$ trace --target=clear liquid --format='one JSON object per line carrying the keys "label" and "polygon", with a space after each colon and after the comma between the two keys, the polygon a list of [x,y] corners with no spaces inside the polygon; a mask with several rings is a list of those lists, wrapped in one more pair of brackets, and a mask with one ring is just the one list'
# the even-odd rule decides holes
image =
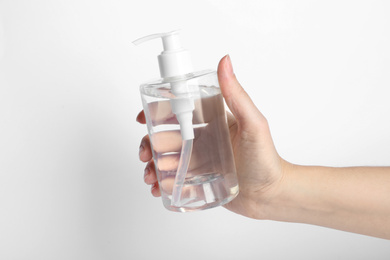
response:
{"label": "clear liquid", "polygon": [[171,95],[169,89],[160,88],[143,91],[142,96],[153,152],[156,169],[164,206],[170,210],[184,212],[204,209],[222,205],[232,200],[238,193],[238,187],[233,155],[222,95],[218,87],[211,87],[197,86],[197,91],[193,93],[195,108],[193,112],[193,125],[194,131],[193,150],[190,161],[189,167],[183,187],[180,207],[171,206],[171,198],[178,164],[181,154],[182,142],[179,125],[176,118],[171,109],[170,99]]}

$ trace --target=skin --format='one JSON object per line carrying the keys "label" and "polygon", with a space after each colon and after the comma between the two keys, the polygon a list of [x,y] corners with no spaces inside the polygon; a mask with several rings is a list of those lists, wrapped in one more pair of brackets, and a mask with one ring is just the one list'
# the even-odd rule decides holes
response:
{"label": "skin", "polygon": [[[339,168],[315,166],[302,166],[289,163],[279,156],[273,143],[267,120],[257,108],[248,95],[236,79],[229,56],[225,56],[220,62],[218,68],[218,78],[223,96],[232,114],[228,113],[228,123],[238,177],[240,193],[233,201],[225,205],[226,209],[250,218],[312,224],[381,238],[390,239],[390,167],[353,167]],[[153,161],[149,137],[145,136],[141,142],[139,157],[142,162],[147,162],[144,178],[146,184],[152,185],[151,190],[152,195],[156,197],[161,196]],[[138,123],[145,124],[145,116],[142,110],[137,117]]]}

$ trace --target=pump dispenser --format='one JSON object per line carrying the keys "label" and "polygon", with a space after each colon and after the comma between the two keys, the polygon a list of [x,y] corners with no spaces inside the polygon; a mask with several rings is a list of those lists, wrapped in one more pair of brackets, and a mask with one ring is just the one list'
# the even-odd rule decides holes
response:
{"label": "pump dispenser", "polygon": [[[168,210],[183,212],[205,209],[225,204],[233,199],[238,193],[238,187],[232,150],[223,102],[215,71],[207,71],[193,72],[190,53],[182,47],[178,30],[166,33],[160,33],[147,36],[132,42],[137,45],[153,39],[162,38],[163,50],[158,57],[161,79],[143,84],[140,88],[153,154],[158,179],[164,205]],[[180,132],[180,140],[176,137]]]}
{"label": "pump dispenser", "polygon": [[[173,79],[182,77],[186,74],[192,72],[192,64],[189,51],[182,48],[179,35],[179,31],[171,31],[173,32],[155,34],[144,37],[132,42],[137,45],[153,39],[161,38],[162,40],[164,50],[158,57],[160,72],[161,77],[168,81]],[[176,115],[181,127],[181,132],[183,140],[189,140],[194,138],[192,127],[192,112],[194,108],[193,100],[189,97],[185,98],[175,99],[171,101],[172,105],[172,112]],[[187,92],[186,83],[185,81],[172,81],[171,83],[172,93],[178,96]]]}
{"label": "pump dispenser", "polygon": [[179,34],[180,31],[176,30],[171,32],[154,34],[140,38],[132,43],[138,45],[146,41],[161,38],[163,45],[163,52],[158,56],[158,60],[160,69],[160,74],[162,78],[168,78],[186,74],[193,72],[191,59],[189,51],[182,48],[181,41]]}

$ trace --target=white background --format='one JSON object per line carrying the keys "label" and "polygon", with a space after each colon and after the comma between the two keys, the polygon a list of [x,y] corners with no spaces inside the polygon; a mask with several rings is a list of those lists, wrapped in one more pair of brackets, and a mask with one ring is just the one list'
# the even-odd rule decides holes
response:
{"label": "white background", "polygon": [[130,43],[136,38],[153,33],[182,28],[184,45],[193,52],[194,67],[199,70],[216,67],[220,58],[229,52],[237,76],[258,107],[268,118],[276,147],[283,158],[294,163],[336,166],[363,165],[390,165],[390,49],[390,5],[388,1],[156,1],[38,0],[34,1],[0,0],[0,259],[216,259],[390,259],[390,241],[308,225],[252,220],[219,208],[196,213],[182,214],[165,211],[160,199],[152,198],[148,186],[143,183],[143,164],[138,161],[139,142],[147,128],[136,123],[135,118],[141,107],[138,85],[142,82],[159,76],[156,56],[161,52],[159,41],[135,47]]}

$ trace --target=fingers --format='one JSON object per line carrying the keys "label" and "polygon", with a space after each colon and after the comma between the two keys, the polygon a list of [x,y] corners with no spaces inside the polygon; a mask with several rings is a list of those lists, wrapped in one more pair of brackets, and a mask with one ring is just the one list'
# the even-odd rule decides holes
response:
{"label": "fingers", "polygon": [[145,168],[144,175],[144,182],[149,185],[151,185],[151,192],[153,196],[157,197],[161,196],[160,188],[158,182],[155,167],[154,162],[152,159],[151,162],[150,160]]}
{"label": "fingers", "polygon": [[[236,135],[238,132],[238,136],[247,142],[252,143],[260,143],[263,151],[268,151],[265,153],[273,153],[277,154],[266,118],[262,114],[257,108],[249,96],[242,87],[234,74],[230,58],[228,55],[222,58],[218,66],[218,78],[222,94],[229,108],[233,114],[234,118],[232,118],[228,113],[228,121],[231,137]],[[235,140],[232,137],[232,142]]]}
{"label": "fingers", "polygon": [[165,172],[171,171],[175,171],[178,167],[179,160],[180,158],[180,154],[178,153],[176,154],[164,155],[159,157],[158,160],[158,167],[159,171],[167,171]]}
{"label": "fingers", "polygon": [[[178,124],[178,122],[175,115],[173,114],[171,109],[171,105],[169,101],[161,101],[157,102],[152,102],[148,104],[148,110],[151,122],[153,126],[163,124]],[[144,111],[142,111],[136,116],[136,121],[142,124],[146,124],[146,117]]]}
{"label": "fingers", "polygon": [[159,186],[157,182],[156,183],[152,185],[151,190],[152,195],[155,197],[160,197],[161,195],[160,187]]}
{"label": "fingers", "polygon": [[170,152],[177,152],[181,151],[182,142],[182,138],[180,132],[181,131],[164,131],[162,132],[158,132],[154,134],[153,133],[152,139],[153,147],[155,152],[160,154]]}
{"label": "fingers", "polygon": [[[155,165],[152,156],[152,150],[149,136],[147,135],[142,138],[139,150],[139,156],[140,160],[147,163],[144,173],[144,182],[149,185],[151,185],[151,192],[154,197],[160,197],[161,195],[160,187],[158,182]],[[169,131],[157,133],[153,136],[155,144],[154,145],[157,154],[174,151],[180,151],[182,142],[180,132]],[[177,168],[178,156],[172,155],[168,156],[160,157],[159,162],[159,167],[162,167],[162,170],[173,169]],[[174,178],[167,178],[162,181],[163,188],[167,194],[172,192]],[[142,111],[137,117],[137,121],[143,122],[144,115]]]}
{"label": "fingers", "polygon": [[265,120],[264,116],[260,112],[255,105],[249,96],[242,87],[235,76],[231,62],[230,58],[228,55],[222,58],[218,66],[218,78],[220,85],[222,94],[225,99],[226,103],[236,119],[239,126],[243,127],[244,129],[249,130],[253,128],[253,124],[260,121]]}
{"label": "fingers", "polygon": [[149,185],[154,184],[157,182],[157,177],[155,169],[154,161],[152,159],[146,166],[144,172],[144,182]]}
{"label": "fingers", "polygon": [[[139,150],[139,156],[140,160],[144,162],[148,162],[145,168],[144,173],[144,182],[149,185],[151,185],[151,192],[154,197],[160,197],[161,195],[160,189],[157,178],[154,162],[152,159],[152,154],[149,136],[147,134],[146,137],[145,135],[141,141],[141,142]],[[142,124],[145,124],[146,122],[144,111],[142,111],[136,116],[136,121]]]}
{"label": "fingers", "polygon": [[136,120],[136,121],[142,124],[145,124],[146,122],[144,111],[143,110],[137,115]]}
{"label": "fingers", "polygon": [[152,158],[152,153],[151,149],[150,140],[148,135],[147,135],[142,138],[139,149],[139,157],[141,161],[146,162],[150,161]]}
{"label": "fingers", "polygon": [[[154,162],[152,159],[152,153],[150,144],[150,140],[148,136],[144,136],[141,142],[140,148],[139,151],[139,156],[140,160],[144,162],[148,162],[145,168],[144,173],[144,182],[149,185],[153,185],[151,187],[151,192],[153,196],[157,197],[161,196],[160,188],[159,188],[155,167]],[[142,111],[139,115],[142,121]],[[138,118],[137,116],[137,120],[138,122]]]}
{"label": "fingers", "polygon": [[150,119],[152,123],[152,125],[169,124],[178,124],[178,122],[175,115],[173,114],[170,101],[168,100],[164,100],[166,101],[161,101],[148,103],[148,107]]}

